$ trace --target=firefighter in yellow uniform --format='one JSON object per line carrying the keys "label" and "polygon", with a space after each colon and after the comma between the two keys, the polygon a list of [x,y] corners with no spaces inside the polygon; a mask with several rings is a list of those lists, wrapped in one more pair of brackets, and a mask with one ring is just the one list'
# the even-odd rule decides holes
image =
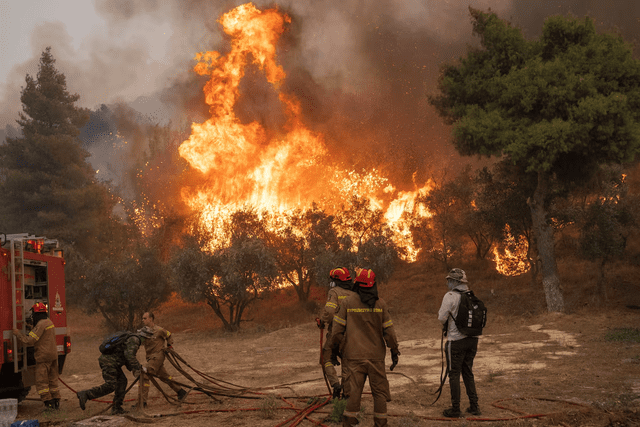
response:
{"label": "firefighter in yellow uniform", "polygon": [[390,392],[385,370],[386,346],[390,348],[393,362],[392,371],[398,361],[398,343],[392,320],[385,301],[379,297],[374,272],[369,269],[362,269],[355,279],[355,294],[346,298],[341,304],[333,320],[333,333],[331,341],[332,348],[343,345],[343,359],[349,364],[345,380],[349,393],[343,419],[343,427],[358,425],[357,417],[360,411],[362,391],[368,376],[374,403],[374,426],[387,426],[387,402],[391,400]]}
{"label": "firefighter in yellow uniform", "polygon": [[19,341],[29,346],[33,345],[36,364],[35,369],[35,383],[37,391],[47,410],[59,410],[60,398],[58,375],[58,358],[56,340],[55,326],[52,321],[48,318],[46,305],[40,302],[36,304],[32,307],[32,318],[34,327],[26,337],[23,333],[17,329],[13,329],[13,333]]}
{"label": "firefighter in yellow uniform", "polygon": [[[186,391],[176,384],[172,382],[172,378],[168,373],[164,367],[165,355],[165,342],[168,348],[171,348],[173,344],[173,338],[170,332],[163,328],[155,324],[155,318],[154,314],[150,312],[145,312],[142,319],[144,325],[143,331],[152,333],[152,337],[143,341],[147,364],[147,373],[154,375],[167,384],[173,390],[178,394],[178,399],[181,400],[186,397]],[[150,386],[150,379],[145,375],[142,387],[142,395],[143,407],[147,407],[147,402]]]}
{"label": "firefighter in yellow uniform", "polygon": [[[339,267],[330,271],[330,289],[328,293],[327,301],[320,316],[320,321],[318,326],[322,329],[327,325],[328,329],[325,345],[323,347],[321,361],[326,376],[332,388],[333,394],[333,398],[339,398],[343,387],[343,385],[334,367],[341,364],[337,361],[338,351],[333,352],[330,346],[330,342],[333,318],[339,307],[339,303],[349,296],[356,294],[352,290],[353,285],[349,270],[345,267]],[[342,368],[342,377],[344,378],[347,368],[343,359]],[[346,391],[344,395],[349,395]]]}

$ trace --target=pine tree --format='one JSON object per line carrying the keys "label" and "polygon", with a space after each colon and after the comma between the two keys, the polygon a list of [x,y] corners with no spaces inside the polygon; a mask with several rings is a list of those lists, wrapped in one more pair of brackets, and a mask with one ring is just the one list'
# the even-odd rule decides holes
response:
{"label": "pine tree", "polygon": [[15,138],[7,138],[6,144],[0,146],[0,163],[1,167],[0,192],[2,199],[0,206],[0,231],[8,233],[20,233],[27,232],[59,239],[80,249],[89,248],[96,239],[100,229],[109,218],[113,203],[106,187],[96,181],[94,172],[87,160],[89,153],[82,148],[78,137],[80,128],[88,118],[87,110],[75,106],[80,95],[68,93],[65,75],[55,69],[55,62],[49,46],[41,55],[37,77],[26,75],[26,84],[21,93],[23,108],[18,121],[23,136]]}

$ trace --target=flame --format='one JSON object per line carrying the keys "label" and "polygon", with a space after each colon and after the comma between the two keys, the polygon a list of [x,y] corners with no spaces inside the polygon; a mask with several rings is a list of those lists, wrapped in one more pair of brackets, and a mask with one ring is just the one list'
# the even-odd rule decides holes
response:
{"label": "flame", "polygon": [[[354,195],[368,199],[373,209],[383,210],[388,224],[396,233],[399,244],[406,248],[407,259],[414,260],[418,251],[413,247],[409,227],[404,219],[409,213],[429,214],[418,210],[415,204],[415,197],[433,186],[429,183],[413,192],[399,192],[377,168],[359,172],[341,167],[327,150],[323,136],[305,127],[300,103],[293,94],[283,91],[281,84],[286,75],[282,66],[278,64],[276,46],[291,18],[276,8],[260,11],[251,3],[246,3],[221,16],[219,20],[225,33],[231,38],[230,51],[225,55],[214,51],[197,53],[194,71],[210,77],[203,90],[211,117],[203,123],[192,123],[190,137],[179,146],[179,154],[202,176],[198,185],[182,187],[181,196],[189,207],[200,214],[200,224],[213,232],[211,248],[228,245],[228,237],[216,232],[227,218],[238,209],[249,206],[260,212],[270,212],[274,230],[281,226],[282,214],[297,208],[306,209],[315,203],[328,212],[337,212]],[[281,129],[265,129],[259,122],[242,123],[233,110],[241,94],[240,83],[245,74],[245,68],[252,63],[262,72],[280,103],[285,121]]]}
{"label": "flame", "polygon": [[522,236],[517,240],[511,233],[510,225],[506,224],[504,230],[504,234],[505,238],[503,242],[504,248],[502,255],[498,248],[494,247],[493,251],[494,259],[496,263],[496,270],[501,274],[507,276],[515,276],[526,273],[531,268],[527,258],[528,246],[526,239]]}

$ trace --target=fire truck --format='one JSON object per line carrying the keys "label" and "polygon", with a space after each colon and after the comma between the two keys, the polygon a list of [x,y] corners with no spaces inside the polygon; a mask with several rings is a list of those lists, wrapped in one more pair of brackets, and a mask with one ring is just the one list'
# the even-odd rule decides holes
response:
{"label": "fire truck", "polygon": [[59,248],[58,241],[24,233],[22,234],[0,234],[0,330],[2,334],[2,346],[0,350],[0,398],[16,398],[20,401],[26,397],[31,386],[35,384],[35,370],[34,347],[23,344],[14,337],[12,330],[15,328],[27,335],[31,329],[31,307],[37,303],[44,303],[47,308],[48,315],[55,325],[59,372],[62,373],[66,356],[72,350],[67,328],[67,317],[65,295],[65,283],[63,250]]}

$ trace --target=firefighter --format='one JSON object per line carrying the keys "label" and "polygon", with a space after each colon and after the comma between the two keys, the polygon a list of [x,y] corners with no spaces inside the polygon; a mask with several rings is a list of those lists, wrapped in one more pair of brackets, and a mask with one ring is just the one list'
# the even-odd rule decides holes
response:
{"label": "firefighter", "polygon": [[13,333],[17,339],[29,346],[33,345],[35,354],[35,382],[37,391],[47,410],[58,410],[60,403],[60,393],[58,387],[58,358],[56,341],[55,326],[52,321],[48,318],[47,311],[47,307],[41,302],[34,304],[31,310],[32,323],[34,326],[27,336],[23,335],[18,329],[13,329]]}
{"label": "firefighter", "polygon": [[397,365],[399,355],[397,338],[385,300],[379,298],[374,272],[369,269],[361,269],[355,280],[355,294],[348,297],[341,303],[333,321],[333,334],[331,340],[331,348],[343,345],[343,358],[348,365],[345,381],[349,393],[343,419],[343,427],[359,424],[357,418],[360,411],[361,396],[364,385],[368,376],[374,402],[374,426],[387,426],[387,402],[391,400],[390,392],[385,370],[386,346],[390,348],[393,362],[391,370]]}
{"label": "firefighter", "polygon": [[[147,372],[156,376],[178,394],[178,399],[183,400],[187,394],[181,387],[173,382],[171,377],[163,366],[165,358],[165,342],[168,348],[172,348],[173,342],[173,338],[170,332],[155,324],[155,315],[151,312],[144,312],[142,319],[144,326],[143,330],[147,330],[152,336],[143,343],[145,350],[147,364],[146,365]],[[150,385],[150,380],[146,375],[142,385],[142,396],[143,406],[146,408]]]}
{"label": "firefighter", "polygon": [[127,379],[122,370],[123,365],[133,373],[134,377],[139,378],[141,369],[145,371],[147,369],[141,366],[136,357],[137,351],[144,340],[152,337],[152,334],[139,329],[136,333],[132,333],[127,339],[110,354],[101,354],[98,360],[102,371],[102,375],[105,382],[101,386],[96,386],[90,389],[77,392],[77,395],[81,409],[85,410],[87,400],[99,398],[115,391],[112,410],[112,415],[122,414],[126,412],[123,408],[123,404],[127,386]]}
{"label": "firefighter", "polygon": [[[330,287],[327,300],[319,319],[318,326],[322,329],[327,326],[326,342],[322,349],[322,353],[320,362],[323,367],[325,374],[333,390],[333,398],[340,398],[343,387],[342,383],[338,377],[334,366],[340,365],[337,359],[339,355],[339,351],[333,352],[330,346],[330,340],[332,329],[332,325],[334,314],[338,311],[339,303],[349,296],[354,295],[352,280],[349,270],[345,267],[339,267],[329,271]],[[342,378],[346,373],[346,367],[343,359],[342,364]]]}

